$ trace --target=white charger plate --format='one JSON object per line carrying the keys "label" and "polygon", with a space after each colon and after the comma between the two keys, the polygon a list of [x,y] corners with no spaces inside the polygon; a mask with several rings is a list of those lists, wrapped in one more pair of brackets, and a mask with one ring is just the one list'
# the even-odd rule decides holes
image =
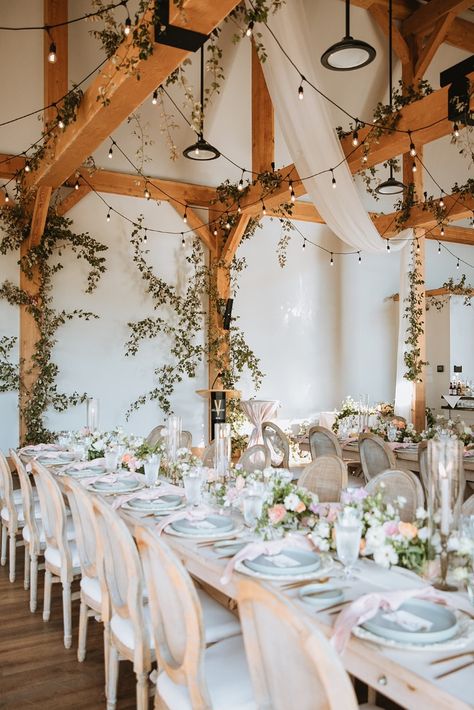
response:
{"label": "white charger plate", "polygon": [[316,571],[303,574],[273,575],[255,571],[244,565],[242,561],[237,563],[235,566],[235,570],[251,577],[270,580],[275,582],[292,581],[309,581],[322,576],[324,577],[335,565],[335,564],[331,557],[321,556],[321,565]]}
{"label": "white charger plate", "polygon": [[203,530],[198,532],[201,534],[192,534],[180,532],[172,528],[171,523],[163,531],[170,535],[183,538],[190,540],[202,541],[205,540],[223,540],[229,537],[233,537],[242,531],[244,527],[243,524],[233,520],[234,525],[230,530],[224,531],[207,531]]}
{"label": "white charger plate", "polygon": [[282,550],[280,554],[285,556],[297,562],[297,566],[281,567],[274,564],[272,558],[278,558],[279,555],[267,555],[263,554],[253,560],[244,560],[243,564],[252,570],[266,574],[271,574],[276,577],[285,576],[292,576],[315,572],[320,568],[321,562],[320,555],[314,552],[304,550],[292,549]]}
{"label": "white charger plate", "polygon": [[144,487],[144,483],[132,479],[130,480],[126,479],[119,480],[114,483],[110,483],[99,480],[92,483],[87,486],[87,489],[93,492],[105,495],[120,495],[126,493],[137,491]]}

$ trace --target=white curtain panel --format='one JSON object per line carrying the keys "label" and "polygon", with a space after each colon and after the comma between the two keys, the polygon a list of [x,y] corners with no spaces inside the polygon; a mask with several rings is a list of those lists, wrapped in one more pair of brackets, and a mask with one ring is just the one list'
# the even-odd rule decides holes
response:
{"label": "white curtain panel", "polygon": [[[331,173],[312,178],[307,176],[337,165],[345,158],[330,116],[326,100],[306,84],[303,102],[298,100],[297,90],[301,77],[285,56],[265,26],[260,23],[257,28],[262,34],[262,40],[268,57],[262,66],[275,111],[288,149],[309,196],[330,229],[344,242],[353,249],[371,253],[383,253],[386,249],[386,244],[377,231],[364,206],[347,164],[343,162],[334,173],[337,183],[336,190],[332,186],[332,177]],[[303,0],[287,0],[283,8],[269,18],[269,25],[280,43],[302,73],[317,86],[321,85],[320,76],[324,69],[314,52],[311,34],[314,30],[307,19]],[[403,318],[404,302],[407,293],[408,281],[406,277],[410,250],[406,242],[414,238],[411,228],[399,234],[401,241],[392,243],[392,251],[402,250],[401,265],[400,319],[397,361],[402,361],[407,320]],[[397,392],[402,390],[404,370],[397,366]],[[398,412],[397,399],[395,405]]]}

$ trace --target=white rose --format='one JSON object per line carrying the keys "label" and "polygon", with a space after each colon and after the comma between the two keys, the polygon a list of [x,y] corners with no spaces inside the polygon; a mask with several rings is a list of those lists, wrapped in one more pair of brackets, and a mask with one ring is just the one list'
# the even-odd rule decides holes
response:
{"label": "white rose", "polygon": [[286,509],[290,511],[295,511],[298,506],[300,502],[300,498],[294,493],[290,493],[290,494],[286,496],[283,502]]}
{"label": "white rose", "polygon": [[418,532],[418,536],[419,540],[424,541],[426,541],[429,537],[429,528],[425,526],[425,527],[419,529]]}
{"label": "white rose", "polygon": [[391,545],[382,545],[373,555],[375,563],[385,568],[388,568],[392,565],[397,564],[398,560],[398,556],[396,552]]}
{"label": "white rose", "polygon": [[366,534],[366,546],[367,554],[371,554],[371,553],[379,548],[384,545],[386,537],[385,531],[383,530],[382,526],[377,525],[369,528]]}
{"label": "white rose", "polygon": [[426,510],[421,506],[416,509],[416,513],[415,513],[417,521],[418,520],[423,520],[428,517],[428,514]]}
{"label": "white rose", "polygon": [[330,527],[328,523],[326,522],[320,522],[317,527],[318,534],[322,537],[327,538],[329,537],[330,533]]}
{"label": "white rose", "polygon": [[327,552],[329,549],[329,540],[323,538],[313,533],[312,536],[312,540],[316,548],[320,550],[322,552]]}

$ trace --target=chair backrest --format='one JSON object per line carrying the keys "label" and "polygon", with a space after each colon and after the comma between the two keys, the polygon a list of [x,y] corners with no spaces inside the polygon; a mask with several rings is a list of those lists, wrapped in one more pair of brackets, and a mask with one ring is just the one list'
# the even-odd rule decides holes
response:
{"label": "chair backrest", "polygon": [[202,457],[202,466],[209,468],[215,468],[215,439],[205,448]]}
{"label": "chair backrest", "polygon": [[148,435],[145,441],[148,445],[153,446],[163,439],[166,432],[166,425],[159,425],[154,427]]}
{"label": "chair backrest", "polygon": [[238,602],[246,652],[254,691],[256,707],[260,709],[283,710],[294,707],[300,710],[355,710],[358,706],[352,685],[340,659],[330,643],[301,610],[275,590],[252,580],[244,580],[239,583]]}
{"label": "chair backrest", "polygon": [[347,466],[343,460],[335,456],[320,456],[304,468],[303,472],[298,481],[298,485],[304,487],[318,495],[320,502],[339,502],[342,489],[346,488],[348,484],[348,477]]}
{"label": "chair backrest", "polygon": [[97,550],[97,568],[103,599],[108,599],[110,603],[110,613],[131,620],[135,642],[135,660],[140,659],[140,663],[146,664],[150,662],[150,646],[143,616],[143,575],[138,551],[131,533],[126,524],[106,501],[95,495],[91,497],[95,519]]}
{"label": "chair backrest", "polygon": [[239,463],[245,471],[250,472],[257,470],[262,470],[270,466],[271,462],[271,457],[269,449],[264,445],[254,445],[245,450],[241,456],[240,455]]}
{"label": "chair backrest", "polygon": [[57,482],[52,474],[42,465],[36,461],[32,461],[32,471],[38,493],[42,521],[45,534],[46,545],[59,551],[60,559],[61,581],[71,581],[73,576],[71,555],[66,533],[67,516],[64,498]]}
{"label": "chair backrest", "polygon": [[62,479],[64,489],[66,493],[73,520],[75,532],[75,539],[77,546],[81,567],[82,575],[93,578],[98,576],[96,561],[96,538],[93,507],[91,497],[79,482],[74,480],[70,477],[65,477]]}
{"label": "chair backrest", "polygon": [[382,438],[376,435],[369,433],[359,434],[359,448],[360,460],[366,482],[379,473],[388,469],[392,469],[396,468],[396,459],[392,450]]}
{"label": "chair backrest", "polygon": [[417,451],[420,476],[420,478],[425,494],[426,498],[428,498],[429,492],[429,479],[428,468],[427,453],[428,441],[423,439],[418,445],[418,453]]}
{"label": "chair backrest", "polygon": [[193,710],[211,710],[212,706],[206,686],[203,665],[203,655],[205,647],[202,611],[197,593],[189,574],[179,559],[154,530],[138,526],[135,530],[135,536],[140,553],[147,587],[158,668],[166,673],[174,683],[187,686]]}
{"label": "chair backrest", "polygon": [[289,443],[287,435],[275,424],[272,422],[262,422],[262,432],[264,443],[270,452],[271,458],[271,466],[277,468],[289,468]]}
{"label": "chair backrest", "polygon": [[[390,502],[397,508],[402,521],[407,522],[413,522],[416,517],[416,511],[418,507],[424,507],[425,503],[425,498],[422,486],[417,476],[410,471],[389,469],[376,475],[367,483],[365,487],[368,493],[372,494],[381,489],[385,501]],[[398,497],[404,498],[406,502],[402,507],[398,505]]]}
{"label": "chair backrest", "polygon": [[180,447],[183,448],[191,449],[192,445],[192,436],[191,432],[184,430],[182,432],[181,430],[180,441]]}
{"label": "chair backrest", "polygon": [[13,495],[13,481],[12,476],[8,462],[2,451],[0,451],[0,507],[7,507],[9,518],[9,526],[12,531],[16,531],[18,527],[18,517]]}
{"label": "chair backrest", "polygon": [[462,515],[473,516],[474,516],[474,494],[473,494],[462,504],[461,511]]}
{"label": "chair backrest", "polygon": [[25,523],[28,527],[30,534],[29,548],[32,554],[39,555],[40,551],[40,528],[38,524],[38,520],[35,515],[35,504],[32,483],[24,465],[15,450],[10,449],[9,454],[13,461],[19,478],[22,495],[22,503]]}
{"label": "chair backrest", "polygon": [[321,456],[336,456],[342,459],[342,447],[336,435],[330,430],[321,426],[314,426],[309,429],[308,437],[312,461]]}

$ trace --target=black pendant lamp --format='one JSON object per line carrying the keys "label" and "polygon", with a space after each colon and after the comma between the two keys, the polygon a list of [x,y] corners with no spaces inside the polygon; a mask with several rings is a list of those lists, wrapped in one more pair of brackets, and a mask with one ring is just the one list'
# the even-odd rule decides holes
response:
{"label": "black pendant lamp", "polygon": [[[393,174],[393,167],[390,163],[390,174],[388,179],[380,183],[375,189],[375,193],[382,195],[395,195],[403,193],[405,189],[404,183],[396,179]],[[392,59],[392,0],[389,0],[389,71],[389,102],[390,110],[393,111],[393,98]]]}
{"label": "black pendant lamp", "polygon": [[325,51],[321,57],[321,61],[324,67],[331,70],[338,71],[349,71],[363,67],[367,65],[373,61],[376,55],[376,50],[369,44],[361,40],[354,39],[350,34],[350,0],[346,0],[346,6],[345,10],[346,20],[346,31],[343,39],[330,47]]}
{"label": "black pendant lamp", "polygon": [[198,136],[198,140],[193,144],[186,148],[183,152],[184,157],[197,161],[207,161],[214,160],[220,157],[220,152],[213,146],[204,139],[204,55],[204,45],[202,45],[201,50],[201,68],[200,66],[201,75],[200,104],[201,102],[200,130]]}

